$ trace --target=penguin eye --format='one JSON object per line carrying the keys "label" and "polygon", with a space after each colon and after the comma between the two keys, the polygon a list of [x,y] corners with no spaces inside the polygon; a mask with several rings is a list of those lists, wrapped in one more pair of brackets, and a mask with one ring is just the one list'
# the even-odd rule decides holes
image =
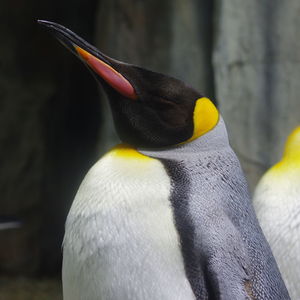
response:
{"label": "penguin eye", "polygon": [[163,122],[173,127],[181,127],[186,125],[188,121],[189,117],[186,110],[184,109],[177,103],[168,99],[162,98],[158,98],[158,99],[151,102],[151,107]]}
{"label": "penguin eye", "polygon": [[160,113],[167,112],[174,109],[176,105],[177,104],[167,99],[158,97],[152,97],[149,102],[148,100],[147,106],[156,111]]}
{"label": "penguin eye", "polygon": [[151,106],[157,109],[162,109],[162,110],[166,109],[167,110],[174,106],[175,105],[177,104],[167,99],[163,98],[156,98],[156,99],[151,101]]}

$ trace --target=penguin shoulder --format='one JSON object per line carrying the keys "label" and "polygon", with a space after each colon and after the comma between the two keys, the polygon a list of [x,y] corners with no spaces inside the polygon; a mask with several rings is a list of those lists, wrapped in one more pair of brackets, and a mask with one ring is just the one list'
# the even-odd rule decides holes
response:
{"label": "penguin shoulder", "polygon": [[[158,184],[161,189],[164,185],[167,190],[170,181],[162,164],[159,160],[149,157],[126,145],[121,144],[115,147],[102,157],[90,170],[85,177],[79,189],[74,201],[73,206],[83,198],[85,198],[83,205],[95,208],[95,206],[99,207],[106,204],[117,205],[129,195],[136,196],[141,190],[142,184],[148,193],[154,192]],[[78,207],[82,212],[82,207]]]}
{"label": "penguin shoulder", "polygon": [[272,167],[263,175],[256,188],[254,196],[254,203],[258,201],[268,201],[269,206],[272,202],[274,205],[281,204],[276,201],[283,201],[283,199],[294,198],[292,197],[288,197],[293,195],[297,198],[299,197],[300,189],[300,161],[292,160],[284,158]]}
{"label": "penguin shoulder", "polygon": [[276,164],[265,173],[259,182],[254,192],[253,203],[258,219],[262,228],[270,243],[274,242],[270,239],[274,237],[272,233],[277,228],[278,234],[287,232],[282,228],[289,228],[289,235],[292,234],[293,230],[297,230],[298,224],[300,224],[300,218],[298,213],[300,206],[300,168],[298,168],[296,163],[294,163],[288,159],[284,158]]}
{"label": "penguin shoulder", "polygon": [[[158,160],[142,154],[130,147],[125,145],[118,145],[102,157],[88,172],[80,186],[72,205],[67,218],[64,245],[66,245],[66,241],[79,251],[82,245],[76,245],[82,241],[98,239],[101,234],[105,237],[106,243],[110,238],[111,228],[118,226],[128,226],[128,222],[135,218],[128,218],[129,214],[134,216],[142,211],[146,214],[150,214],[161,207],[167,205],[171,187],[170,179],[166,172],[162,163]],[[100,227],[103,232],[98,232]]]}

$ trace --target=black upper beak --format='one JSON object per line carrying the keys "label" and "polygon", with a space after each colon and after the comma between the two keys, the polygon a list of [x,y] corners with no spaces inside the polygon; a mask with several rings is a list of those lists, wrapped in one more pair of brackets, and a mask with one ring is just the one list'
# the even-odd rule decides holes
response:
{"label": "black upper beak", "polygon": [[108,85],[120,94],[130,99],[137,99],[137,95],[135,89],[130,81],[126,77],[121,70],[127,69],[129,65],[123,63],[113,59],[103,54],[96,48],[90,44],[70,30],[59,24],[43,20],[38,20],[38,23],[44,26],[65,46],[73,53],[77,56],[96,74]]}
{"label": "black upper beak", "polygon": [[107,56],[102,53],[95,47],[80,37],[69,29],[57,23],[44,20],[37,20],[38,23],[46,27],[50,33],[54,35],[64,46],[77,56],[78,56],[76,49],[76,47],[79,47],[108,64],[109,65],[115,68],[119,62]]}

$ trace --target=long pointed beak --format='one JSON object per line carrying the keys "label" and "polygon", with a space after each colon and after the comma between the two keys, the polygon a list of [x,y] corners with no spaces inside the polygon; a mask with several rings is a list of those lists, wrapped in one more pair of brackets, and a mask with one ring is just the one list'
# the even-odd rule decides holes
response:
{"label": "long pointed beak", "polygon": [[137,99],[137,95],[134,88],[127,78],[124,77],[121,73],[117,71],[118,65],[124,64],[107,56],[102,53],[96,48],[90,44],[70,30],[61,25],[56,23],[43,20],[38,20],[38,23],[44,26],[67,48],[73,53],[81,59],[84,63],[98,75],[109,85],[115,90],[119,93],[125,97],[133,100]]}

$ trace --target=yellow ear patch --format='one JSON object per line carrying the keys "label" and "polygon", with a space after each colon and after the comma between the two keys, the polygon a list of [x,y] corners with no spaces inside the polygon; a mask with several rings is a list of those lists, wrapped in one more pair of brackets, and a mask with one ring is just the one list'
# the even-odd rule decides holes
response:
{"label": "yellow ear patch", "polygon": [[213,103],[208,98],[204,97],[197,100],[196,101],[193,116],[194,129],[192,137],[187,140],[186,142],[188,142],[192,141],[206,133],[215,127],[218,122],[219,118],[219,113],[217,109]]}
{"label": "yellow ear patch", "polygon": [[111,150],[106,154],[111,155],[121,158],[127,159],[144,160],[151,160],[153,159],[139,152],[135,149],[129,145],[123,144],[119,144],[111,149]]}

